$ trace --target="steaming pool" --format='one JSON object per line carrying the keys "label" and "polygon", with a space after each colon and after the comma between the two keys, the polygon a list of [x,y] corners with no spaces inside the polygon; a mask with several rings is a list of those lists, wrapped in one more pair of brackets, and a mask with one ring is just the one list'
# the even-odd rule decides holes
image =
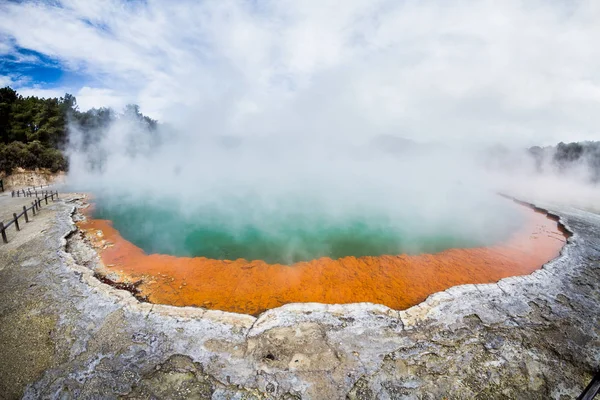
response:
{"label": "steaming pool", "polygon": [[[512,219],[507,224],[502,213],[487,214],[476,224],[463,225],[451,218],[439,220],[424,229],[417,216],[412,219],[405,218],[401,221],[393,221],[390,217],[371,211],[364,215],[353,214],[334,216],[314,211],[292,213],[272,212],[263,209],[254,216],[250,210],[231,212],[212,210],[184,213],[148,205],[144,207],[116,205],[99,202],[93,216],[97,219],[110,220],[123,237],[150,254],[165,254],[187,257],[203,257],[220,260],[262,260],[271,264],[290,264],[326,257],[334,259],[350,256],[356,257],[406,254],[435,253],[452,248],[465,248],[491,245],[507,238],[523,221],[523,217],[515,208]],[[489,232],[486,236],[480,234],[487,226]],[[496,226],[502,229],[489,229]]]}
{"label": "steaming pool", "polygon": [[507,276],[528,274],[558,255],[566,239],[556,221],[530,208],[498,197],[496,210],[472,208],[449,214],[428,216],[418,212],[389,213],[384,209],[345,208],[342,212],[310,203],[287,206],[246,202],[193,208],[158,202],[134,203],[94,197],[94,206],[89,219],[78,225],[100,254],[103,264],[99,274],[114,283],[125,284],[140,299],[156,303],[200,307],[253,314],[291,302],[312,302],[335,303],[372,302],[398,309],[406,308],[424,300],[428,295],[458,284],[492,282]]}

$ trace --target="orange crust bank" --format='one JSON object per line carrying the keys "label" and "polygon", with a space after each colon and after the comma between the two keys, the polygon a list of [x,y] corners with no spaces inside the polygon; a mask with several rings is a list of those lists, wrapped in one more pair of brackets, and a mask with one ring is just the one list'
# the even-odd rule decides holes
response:
{"label": "orange crust bank", "polygon": [[495,282],[505,277],[529,274],[557,256],[566,241],[567,232],[543,212],[523,207],[527,222],[505,242],[494,246],[464,249],[449,249],[436,254],[406,255],[388,255],[376,257],[346,257],[336,260],[323,258],[297,263],[291,266],[239,259],[234,261],[152,254],[145,254],[143,250],[124,239],[108,220],[89,219],[76,224],[99,254],[103,264],[95,271],[101,280],[135,292],[136,296],[152,303],[200,307],[256,315],[263,311],[289,303],[304,302],[315,302],[332,304],[366,302],[382,304],[394,309],[405,309],[421,302],[429,295],[460,284]]}

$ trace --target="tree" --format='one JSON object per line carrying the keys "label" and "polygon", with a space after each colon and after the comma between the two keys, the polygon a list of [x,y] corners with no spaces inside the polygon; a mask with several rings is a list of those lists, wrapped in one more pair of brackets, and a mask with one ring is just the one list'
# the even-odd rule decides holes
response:
{"label": "tree", "polygon": [[9,87],[5,87],[0,89],[0,140],[4,143],[8,143],[8,134],[10,126],[10,120],[13,104],[17,101],[18,97],[18,93]]}
{"label": "tree", "polygon": [[125,107],[123,114],[119,115],[109,108],[94,108],[84,112],[79,111],[76,97],[66,92],[62,98],[40,98],[33,96],[23,97],[10,87],[0,88],[0,170],[9,173],[18,167],[27,168],[48,168],[54,171],[65,170],[68,166],[67,161],[61,152],[67,145],[70,127],[74,127],[81,135],[80,140],[76,143],[84,150],[99,142],[105,133],[107,127],[119,118],[126,118],[135,122],[135,127],[142,135],[148,133],[147,140],[141,140],[145,143],[150,143],[150,147],[157,145],[159,141],[156,121],[142,114],[138,105],[130,104]]}

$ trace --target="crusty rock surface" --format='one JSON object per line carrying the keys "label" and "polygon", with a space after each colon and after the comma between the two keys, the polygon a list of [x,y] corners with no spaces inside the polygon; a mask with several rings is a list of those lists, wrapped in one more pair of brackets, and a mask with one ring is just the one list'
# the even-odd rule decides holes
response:
{"label": "crusty rock surface", "polygon": [[539,204],[560,216],[564,224],[574,233],[560,257],[529,276],[509,278],[494,284],[459,286],[430,296],[424,303],[401,312],[379,305],[362,303],[348,305],[292,304],[265,312],[257,318],[233,313],[139,303],[131,293],[100,283],[92,274],[98,259],[72,223],[78,195],[72,194],[47,207],[5,245],[0,244],[0,397],[7,398],[200,399],[442,399],[569,399],[578,396],[600,364],[600,216],[582,210]]}

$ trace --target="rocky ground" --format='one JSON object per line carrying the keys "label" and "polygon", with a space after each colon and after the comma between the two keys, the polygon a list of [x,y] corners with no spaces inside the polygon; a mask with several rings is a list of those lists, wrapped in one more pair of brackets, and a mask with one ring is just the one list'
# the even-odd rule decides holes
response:
{"label": "rocky ground", "polygon": [[[400,312],[372,304],[335,305],[292,304],[263,313],[258,317],[214,311],[139,303],[129,292],[108,286],[92,277],[98,258],[72,224],[78,195],[71,193],[45,208],[20,232],[9,232],[10,243],[0,246],[0,398],[68,398],[183,399],[342,399],[498,399],[573,399],[583,390],[600,364],[600,216],[580,210],[539,204],[560,216],[564,224],[574,233],[560,257],[529,276],[505,279],[496,284],[458,286],[431,296],[422,304]],[[4,194],[0,196],[0,208],[20,206]]]}
{"label": "rocky ground", "polygon": [[47,185],[53,183],[63,182],[65,177],[64,172],[52,173],[48,170],[43,169],[27,170],[20,168],[16,168],[11,175],[6,176],[0,171],[0,179],[4,181],[5,190],[9,191],[18,188],[26,188],[32,186]]}

